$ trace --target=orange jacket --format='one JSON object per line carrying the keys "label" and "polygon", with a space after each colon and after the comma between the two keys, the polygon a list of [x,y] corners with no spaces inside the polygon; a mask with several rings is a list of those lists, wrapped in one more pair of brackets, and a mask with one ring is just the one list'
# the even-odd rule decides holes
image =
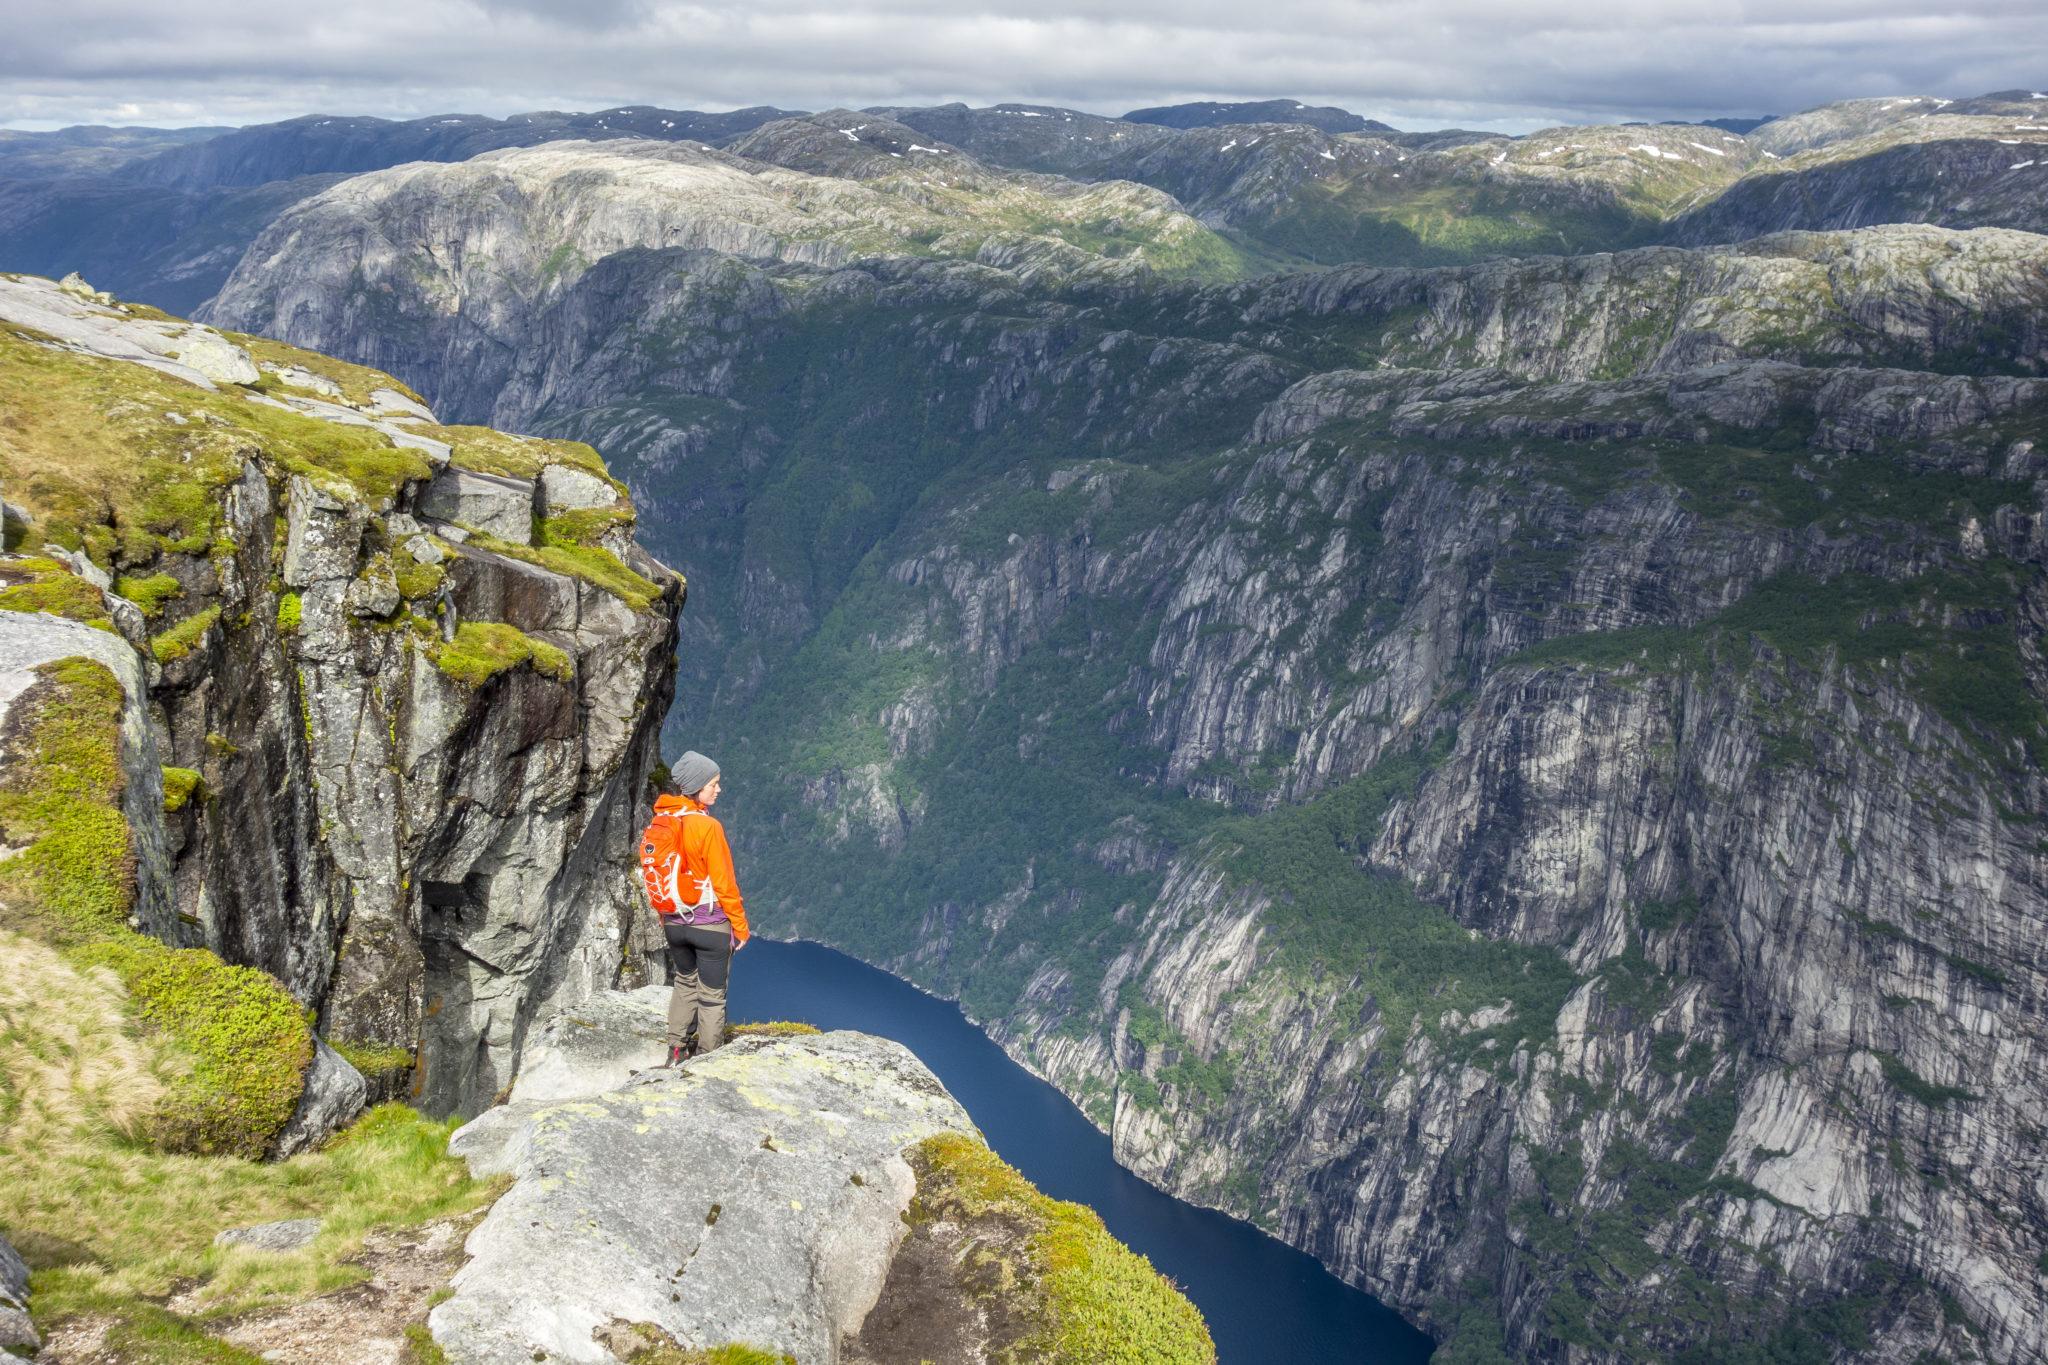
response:
{"label": "orange jacket", "polygon": [[682,920],[703,924],[729,921],[736,945],[751,937],[729,847],[721,823],[692,797],[664,795],[656,800],[653,817],[643,833],[640,859],[645,886],[654,909],[665,920]]}

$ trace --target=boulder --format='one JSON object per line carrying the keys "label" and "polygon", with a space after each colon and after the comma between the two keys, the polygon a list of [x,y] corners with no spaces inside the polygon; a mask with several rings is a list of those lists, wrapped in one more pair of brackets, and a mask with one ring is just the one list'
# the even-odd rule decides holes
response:
{"label": "boulder", "polygon": [[536,511],[543,517],[555,515],[565,511],[614,507],[619,501],[619,493],[608,481],[583,470],[568,465],[550,465],[543,468],[539,477],[539,500]]}
{"label": "boulder", "polygon": [[575,632],[580,620],[578,581],[549,570],[485,550],[466,548],[447,565],[447,579],[455,604],[465,619],[504,622],[524,631]]}
{"label": "boulder", "polygon": [[309,1218],[277,1221],[222,1231],[214,1239],[214,1245],[221,1247],[243,1246],[274,1253],[291,1252],[310,1244],[318,1235],[323,1225],[322,1220]]}
{"label": "boulder", "polygon": [[363,573],[353,580],[346,591],[344,601],[346,609],[356,617],[387,618],[397,611],[403,600],[398,587],[394,569],[388,560],[380,556],[365,567]]}
{"label": "boulder", "polygon": [[11,551],[19,547],[32,527],[33,519],[30,513],[10,502],[0,502],[0,549]]}
{"label": "boulder", "polygon": [[0,1354],[18,1350],[35,1352],[40,1344],[28,1311],[28,1270],[23,1260],[4,1237],[0,1237]]}
{"label": "boulder", "polygon": [[380,387],[370,393],[371,410],[381,415],[404,416],[432,422],[438,420],[429,408],[413,399],[390,388]]}
{"label": "boulder", "polygon": [[275,1155],[281,1159],[315,1147],[354,1120],[368,1100],[368,1083],[361,1073],[323,1040],[315,1039],[315,1055],[308,1065],[298,1106],[275,1142]]}
{"label": "boulder", "polygon": [[[787,1039],[742,1038],[677,1068],[649,1071],[606,1093],[561,1103],[516,1102],[492,1110],[457,1132],[449,1145],[478,1175],[511,1174],[515,1182],[468,1240],[469,1260],[429,1319],[432,1334],[453,1365],[526,1365],[536,1359],[593,1363],[619,1360],[600,1338],[614,1322],[650,1324],[689,1348],[744,1343],[811,1362],[835,1361],[842,1336],[857,1330],[881,1292],[916,1185],[905,1149],[939,1132],[975,1133],[965,1111],[907,1048],[853,1031]],[[615,1063],[601,1048],[586,1064],[564,1061],[557,1078],[578,1074],[597,1084]],[[611,1005],[630,1018],[650,991]]]}
{"label": "boulder", "polygon": [[418,499],[415,510],[422,517],[459,524],[516,544],[531,544],[535,488],[533,482],[449,467],[436,475]]}
{"label": "boulder", "polygon": [[599,1094],[627,1084],[639,1073],[657,1068],[665,1061],[666,1011],[671,992],[669,986],[650,986],[634,991],[606,992],[547,1018],[527,1040],[510,1098],[511,1103],[548,1102]]}
{"label": "boulder", "polygon": [[243,385],[256,383],[261,377],[261,372],[249,353],[210,328],[194,324],[176,338],[176,360],[217,383]]}

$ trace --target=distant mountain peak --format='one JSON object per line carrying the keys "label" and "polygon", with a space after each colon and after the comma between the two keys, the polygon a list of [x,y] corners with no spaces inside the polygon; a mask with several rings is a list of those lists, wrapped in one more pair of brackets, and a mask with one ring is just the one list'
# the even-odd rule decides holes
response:
{"label": "distant mountain peak", "polygon": [[1396,132],[1391,126],[1333,106],[1310,106],[1288,98],[1247,102],[1196,102],[1134,110],[1123,115],[1124,121],[1162,125],[1181,129],[1238,124],[1289,123],[1311,126],[1328,133],[1375,132]]}

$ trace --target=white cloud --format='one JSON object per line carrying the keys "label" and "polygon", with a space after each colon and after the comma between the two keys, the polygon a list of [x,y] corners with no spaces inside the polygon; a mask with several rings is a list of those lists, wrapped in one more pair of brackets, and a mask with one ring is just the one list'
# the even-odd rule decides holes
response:
{"label": "white cloud", "polygon": [[1001,8],[968,0],[366,0],[321,6],[251,6],[240,0],[7,0],[9,41],[0,50],[0,122],[243,123],[323,110],[410,116],[459,110],[491,114],[636,103],[711,109],[766,102],[791,107],[1018,99],[1111,112],[1183,99],[1291,97],[1338,104],[1409,127],[1461,123],[1524,129],[1554,122],[1782,112],[1855,95],[1905,93],[1968,95],[2039,82],[2038,55],[2048,49],[2048,11],[2035,0],[1960,0],[1938,12],[1924,0],[1786,0],[1766,10],[1718,0],[1638,0],[1625,11],[1583,0],[1125,0],[1114,9],[1074,0]]}

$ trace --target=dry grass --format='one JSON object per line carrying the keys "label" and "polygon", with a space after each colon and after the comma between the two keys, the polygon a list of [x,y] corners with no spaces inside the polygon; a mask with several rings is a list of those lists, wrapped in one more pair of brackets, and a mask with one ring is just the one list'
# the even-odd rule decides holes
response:
{"label": "dry grass", "polygon": [[[431,1122],[400,1106],[381,1106],[324,1150],[272,1165],[225,1157],[167,1155],[149,1150],[132,1136],[160,1096],[175,1064],[168,1053],[132,1029],[122,989],[108,973],[77,969],[55,951],[12,932],[0,931],[0,1171],[0,1224],[34,1269],[33,1304],[44,1326],[79,1314],[154,1322],[163,1298],[183,1286],[180,1304],[197,1323],[346,1286],[364,1278],[363,1269],[348,1263],[374,1228],[412,1225],[483,1206],[496,1193],[444,1152],[451,1124]],[[293,1217],[322,1217],[326,1226],[311,1247],[285,1255],[214,1247],[211,1240],[221,1229]]]}

